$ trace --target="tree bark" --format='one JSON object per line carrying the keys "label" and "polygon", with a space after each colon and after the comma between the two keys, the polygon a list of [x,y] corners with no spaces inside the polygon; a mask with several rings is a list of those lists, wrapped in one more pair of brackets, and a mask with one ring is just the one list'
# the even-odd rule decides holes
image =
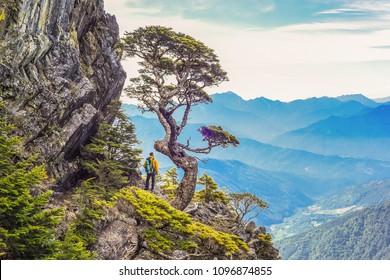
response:
{"label": "tree bark", "polygon": [[175,198],[171,201],[171,205],[177,209],[184,210],[188,206],[192,199],[194,195],[196,186],[198,169],[198,164],[195,158],[188,156],[188,158],[191,162],[184,168],[183,166],[184,174],[183,178],[180,183],[176,193]]}
{"label": "tree bark", "polygon": [[169,145],[165,138],[163,140],[155,142],[154,148],[159,152],[169,157],[177,167],[184,170],[184,175],[179,185],[176,193],[174,199],[170,202],[172,206],[179,210],[184,210],[189,204],[194,196],[197,180],[198,167],[198,163],[195,157],[187,155],[178,145]]}

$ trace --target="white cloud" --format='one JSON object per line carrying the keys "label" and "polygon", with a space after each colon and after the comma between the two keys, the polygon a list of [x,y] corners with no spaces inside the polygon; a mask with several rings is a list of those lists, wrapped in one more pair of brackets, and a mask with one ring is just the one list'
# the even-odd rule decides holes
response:
{"label": "white cloud", "polygon": [[355,13],[385,13],[390,12],[390,4],[388,0],[382,1],[384,0],[380,1],[348,1],[350,2],[339,8],[328,10],[323,11],[318,13],[319,14],[334,14]]}
{"label": "white cloud", "polygon": [[262,7],[261,11],[262,9],[262,12],[267,13],[274,11],[276,9],[276,5],[273,3],[270,4],[263,7]]}
{"label": "white cloud", "polygon": [[[122,32],[133,30],[141,26],[150,25],[158,25],[169,26],[178,31],[183,32],[196,38],[215,50],[220,58],[221,64],[228,73],[230,81],[222,84],[219,88],[208,89],[210,93],[232,90],[246,98],[254,98],[260,96],[276,99],[287,100],[327,95],[335,96],[347,93],[361,93],[371,97],[384,97],[390,95],[390,80],[388,76],[390,68],[390,50],[386,48],[372,48],[376,46],[390,46],[390,20],[350,21],[324,22],[291,25],[273,29],[246,29],[207,23],[196,20],[183,19],[179,16],[175,17],[149,17],[138,14],[123,5],[126,1],[115,1],[115,6],[108,7],[109,11],[117,16]],[[127,60],[124,64],[129,77],[137,75],[135,70],[137,65],[133,62]]]}
{"label": "white cloud", "polygon": [[388,0],[384,1],[358,1],[354,3],[349,4],[349,6],[351,9],[355,9],[356,11],[375,12],[389,12],[390,10],[390,4]]}

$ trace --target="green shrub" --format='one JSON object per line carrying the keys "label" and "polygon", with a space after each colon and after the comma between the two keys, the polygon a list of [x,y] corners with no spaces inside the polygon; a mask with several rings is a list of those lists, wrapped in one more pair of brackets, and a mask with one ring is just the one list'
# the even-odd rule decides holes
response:
{"label": "green shrub", "polygon": [[135,187],[122,188],[112,201],[123,200],[129,202],[134,208],[134,214],[147,225],[143,236],[151,250],[160,253],[169,253],[177,249],[185,251],[189,253],[198,252],[203,252],[208,254],[212,252],[227,256],[240,252],[242,250],[246,251],[250,248],[237,236],[217,231],[211,227],[195,221],[187,214],[174,208],[167,202],[157,197],[156,195]]}
{"label": "green shrub", "polygon": [[178,180],[178,176],[176,166],[171,169],[166,171],[165,172],[162,179],[162,183],[160,184],[159,185],[163,193],[167,196],[169,200],[173,199],[175,195],[180,182]]}
{"label": "green shrub", "polygon": [[63,216],[63,209],[60,208],[48,209],[47,205],[52,192],[46,191],[38,195],[32,195],[32,190],[42,183],[47,177],[45,170],[45,165],[36,165],[36,157],[31,157],[27,159],[22,159],[19,150],[20,138],[12,136],[12,125],[8,124],[6,119],[0,117],[0,257],[6,259],[51,259],[59,249],[61,245],[59,241],[55,239],[55,230]]}
{"label": "green shrub", "polygon": [[220,190],[218,184],[215,183],[212,177],[204,173],[203,176],[198,179],[198,185],[201,185],[205,187],[201,190],[195,193],[194,200],[197,201],[208,203],[214,201],[219,201],[226,205],[228,204],[229,200],[225,189]]}

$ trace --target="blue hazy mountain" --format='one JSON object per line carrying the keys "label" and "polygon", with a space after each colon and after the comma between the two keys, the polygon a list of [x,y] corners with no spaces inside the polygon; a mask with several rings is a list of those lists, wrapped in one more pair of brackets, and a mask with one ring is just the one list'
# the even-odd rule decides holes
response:
{"label": "blue hazy mountain", "polygon": [[349,95],[344,95],[337,97],[337,99],[343,102],[354,101],[358,102],[369,107],[370,107],[374,108],[380,105],[374,100],[372,100],[368,98],[361,94],[351,94]]}
{"label": "blue hazy mountain", "polygon": [[[193,115],[191,122],[205,123],[216,117],[217,124],[227,127],[241,137],[249,138],[263,142],[267,142],[274,137],[288,131],[304,127],[308,125],[327,118],[331,116],[345,116],[354,115],[369,107],[352,99],[344,102],[334,98],[323,97],[319,98],[313,98],[288,102],[275,101],[262,97],[246,101],[234,93],[230,92],[229,93],[217,94],[212,95],[213,103],[205,105],[200,105],[193,108]],[[245,126],[239,125],[243,123],[247,124]]]}
{"label": "blue hazy mountain", "polygon": [[257,220],[261,225],[269,226],[273,224],[282,222],[283,218],[290,216],[294,213],[297,207],[305,207],[312,204],[315,201],[305,192],[312,188],[314,183],[308,178],[286,173],[259,169],[245,164],[239,161],[233,160],[220,160],[210,159],[204,162],[200,162],[199,167],[199,174],[206,173],[213,177],[214,181],[221,187],[225,187],[229,192],[248,192],[253,193],[268,203],[270,208],[261,213]]}
{"label": "blue hazy mountain", "polygon": [[374,100],[375,102],[385,104],[390,104],[390,95],[389,97],[379,98]]}
{"label": "blue hazy mountain", "polygon": [[[248,138],[263,142],[268,142],[274,137],[292,130],[305,127],[320,120],[326,119],[331,116],[347,116],[356,114],[369,107],[354,100],[343,102],[335,98],[322,97],[288,102],[275,101],[262,97],[249,100],[245,100],[236,94],[231,92],[211,95],[214,101],[209,104],[201,104],[193,107],[190,116],[189,123],[196,123],[220,125],[228,129],[237,136]],[[133,116],[141,114],[137,107],[133,105],[124,104],[123,108],[129,116]],[[150,118],[156,117],[151,113],[147,113],[143,116]]]}
{"label": "blue hazy mountain", "polygon": [[[253,167],[270,171],[285,172],[296,175],[310,178],[314,181],[321,181],[326,180],[326,184],[313,184],[311,191],[311,195],[320,194],[330,191],[343,185],[357,184],[364,183],[375,180],[390,177],[390,163],[376,160],[348,158],[337,156],[326,156],[300,150],[282,148],[245,138],[239,138],[240,144],[237,148],[215,148],[207,157],[222,160],[237,160]],[[132,120],[136,127],[136,132],[137,138],[141,140],[145,158],[151,149],[153,149],[154,141],[160,139],[165,135],[162,127],[157,119],[151,119],[138,116],[133,116]],[[184,134],[180,138],[184,144],[189,138],[191,146],[196,147],[201,147],[205,146],[201,136],[197,130],[202,124],[188,124],[184,131]],[[159,160],[162,167],[168,167],[172,165],[171,161],[163,155],[159,155]]]}
{"label": "blue hazy mountain", "polygon": [[390,260],[390,226],[389,222],[390,212],[390,200],[383,203],[363,210],[352,212],[333,220],[307,232],[279,241],[276,244],[283,258],[288,259],[297,259],[306,260],[311,259],[356,260],[360,259],[373,260]]}
{"label": "blue hazy mountain", "polygon": [[289,134],[317,134],[322,136],[335,137],[362,138],[386,138],[390,137],[390,105],[383,105],[362,114],[359,114],[352,116],[343,117],[333,116],[321,121],[315,123],[307,127],[289,132]]}
{"label": "blue hazy mountain", "polygon": [[291,131],[275,138],[272,142],[276,145],[292,148],[301,149],[317,153],[326,154],[336,154],[346,156],[373,158],[384,160],[390,160],[390,125],[390,105],[383,105],[355,115],[343,117],[335,116],[330,117],[325,120],[320,121],[301,129]]}
{"label": "blue hazy mountain", "polygon": [[374,180],[390,177],[390,165],[388,162],[366,159],[347,158],[338,156],[328,156],[292,149],[286,149],[258,142],[253,140],[240,138],[240,145],[236,148],[231,148],[227,150],[220,148],[216,148],[210,155],[211,158],[238,160],[255,167],[268,170],[285,172],[310,177],[314,179],[328,180],[327,188],[313,191],[324,192],[342,184],[346,185],[358,183],[363,183]]}
{"label": "blue hazy mountain", "polygon": [[315,228],[320,225],[351,212],[383,203],[390,200],[390,179],[385,180],[379,180],[360,185],[352,185],[335,191],[329,195],[320,199],[314,204],[298,210],[295,214],[283,220],[283,223],[273,226],[272,230],[275,240],[285,239],[287,237],[299,234]]}
{"label": "blue hazy mountain", "polygon": [[235,94],[230,92],[231,93],[214,94],[212,97],[215,103],[223,105],[225,107],[241,111],[251,112],[252,113],[267,120],[273,124],[286,130],[291,130],[292,127],[303,127],[320,120],[325,119],[330,116],[341,116],[357,114],[368,106],[364,104],[352,99],[351,100],[341,101],[336,98],[323,97],[317,98],[312,98],[301,100],[296,100],[289,102],[276,101],[261,97],[245,101],[240,97]]}

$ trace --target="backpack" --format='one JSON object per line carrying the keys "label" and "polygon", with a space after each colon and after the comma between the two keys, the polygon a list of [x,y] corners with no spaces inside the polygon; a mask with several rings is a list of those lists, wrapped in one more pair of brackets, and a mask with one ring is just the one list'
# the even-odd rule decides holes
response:
{"label": "backpack", "polygon": [[146,159],[145,168],[147,174],[152,174],[154,171],[154,169],[151,158],[149,157]]}

